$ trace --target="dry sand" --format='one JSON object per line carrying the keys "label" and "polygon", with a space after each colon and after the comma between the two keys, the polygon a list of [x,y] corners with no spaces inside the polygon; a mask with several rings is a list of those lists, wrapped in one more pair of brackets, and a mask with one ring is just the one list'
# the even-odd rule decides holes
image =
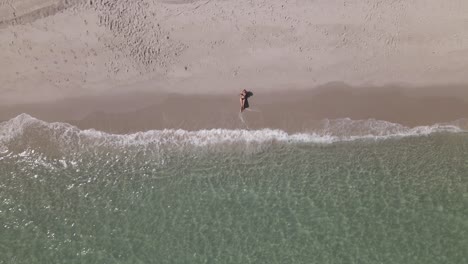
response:
{"label": "dry sand", "polygon": [[411,125],[430,124],[468,116],[468,4],[466,0],[416,0],[412,1],[346,0],[223,0],[132,0],[0,0],[0,120],[5,120],[23,112],[51,121],[69,121],[82,127],[91,127],[117,132],[156,128],[239,128],[237,93],[242,88],[253,89],[252,107],[261,111],[245,113],[251,128],[276,127],[296,130],[322,118],[350,117],[355,119],[374,118]]}

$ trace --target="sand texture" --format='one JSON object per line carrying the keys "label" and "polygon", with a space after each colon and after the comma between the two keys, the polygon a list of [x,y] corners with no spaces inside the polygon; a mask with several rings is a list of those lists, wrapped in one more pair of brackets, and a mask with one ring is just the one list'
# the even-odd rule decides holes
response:
{"label": "sand texture", "polygon": [[[341,104],[316,107],[318,99],[309,93],[298,105],[314,104],[307,114],[314,118],[327,117],[364,117],[384,118],[414,124],[464,115],[468,98],[468,12],[468,2],[464,0],[442,1],[438,0],[392,1],[366,0],[355,1],[303,0],[290,1],[270,0],[205,0],[201,1],[175,0],[0,0],[0,93],[1,119],[7,119],[20,110],[36,109],[29,114],[44,114],[37,109],[53,108],[70,100],[80,101],[84,109],[89,105],[99,105],[85,110],[65,110],[61,113],[51,112],[49,120],[55,116],[60,119],[80,119],[94,110],[113,113],[109,103],[95,103],[105,97],[108,102],[118,97],[120,112],[156,104],[172,93],[212,98],[219,96],[231,102],[230,115],[237,115],[237,94],[241,88],[247,88],[258,94],[254,100],[275,100],[274,93],[300,94],[326,87],[380,89],[398,86],[408,96],[415,96],[430,105],[413,106],[416,109],[435,109],[427,97],[432,98],[439,109],[449,107],[442,114],[431,116],[420,114],[408,117],[394,110],[399,108],[393,104],[383,104],[379,111],[367,112],[347,101],[357,99],[344,93],[330,93],[343,98],[332,98],[330,102],[342,100]],[[369,94],[369,100],[385,101],[384,94],[376,99]],[[272,106],[270,111],[294,111],[284,107],[279,110]],[[210,104],[211,111],[216,111],[217,102]],[[413,102],[402,100],[399,104],[405,105]],[[355,116],[357,108],[364,113]],[[329,108],[345,110],[332,112]]]}

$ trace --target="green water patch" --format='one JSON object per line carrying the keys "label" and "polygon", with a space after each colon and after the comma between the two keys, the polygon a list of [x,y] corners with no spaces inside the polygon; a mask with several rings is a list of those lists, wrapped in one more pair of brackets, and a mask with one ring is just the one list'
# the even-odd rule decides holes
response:
{"label": "green water patch", "polygon": [[4,154],[0,162],[0,263],[464,263],[468,261],[468,137],[464,134],[435,134],[430,136],[374,141],[361,141],[330,144],[298,144],[270,143],[253,151],[238,146],[232,151],[223,147],[215,150],[199,148],[183,151],[162,152],[145,148],[117,149],[78,153],[61,158],[36,151],[18,155]]}

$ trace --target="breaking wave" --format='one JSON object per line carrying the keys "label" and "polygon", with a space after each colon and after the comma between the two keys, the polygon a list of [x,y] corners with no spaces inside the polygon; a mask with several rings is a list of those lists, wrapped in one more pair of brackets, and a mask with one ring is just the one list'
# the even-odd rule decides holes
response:
{"label": "breaking wave", "polygon": [[91,129],[83,130],[66,123],[50,123],[37,119],[26,114],[22,114],[10,120],[0,124],[0,153],[12,144],[33,145],[40,141],[49,144],[57,144],[61,147],[86,146],[138,146],[151,144],[155,145],[190,146],[202,146],[223,144],[280,142],[299,143],[312,143],[327,144],[344,141],[365,140],[377,140],[415,136],[422,136],[440,132],[453,133],[468,132],[468,119],[460,119],[452,122],[436,124],[429,126],[408,127],[398,124],[385,121],[371,119],[365,120],[338,119],[330,120],[322,120],[315,129],[301,133],[290,134],[284,131],[275,129],[243,130],[216,129],[192,131],[168,129],[164,130],[154,130],[123,135],[107,133]]}

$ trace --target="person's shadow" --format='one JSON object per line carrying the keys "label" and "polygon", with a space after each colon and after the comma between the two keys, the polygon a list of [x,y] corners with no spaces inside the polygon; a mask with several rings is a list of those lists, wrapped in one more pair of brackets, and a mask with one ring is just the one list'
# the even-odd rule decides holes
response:
{"label": "person's shadow", "polygon": [[253,94],[251,91],[247,91],[245,98],[244,109],[250,108],[249,107],[249,105],[248,98],[254,95]]}

